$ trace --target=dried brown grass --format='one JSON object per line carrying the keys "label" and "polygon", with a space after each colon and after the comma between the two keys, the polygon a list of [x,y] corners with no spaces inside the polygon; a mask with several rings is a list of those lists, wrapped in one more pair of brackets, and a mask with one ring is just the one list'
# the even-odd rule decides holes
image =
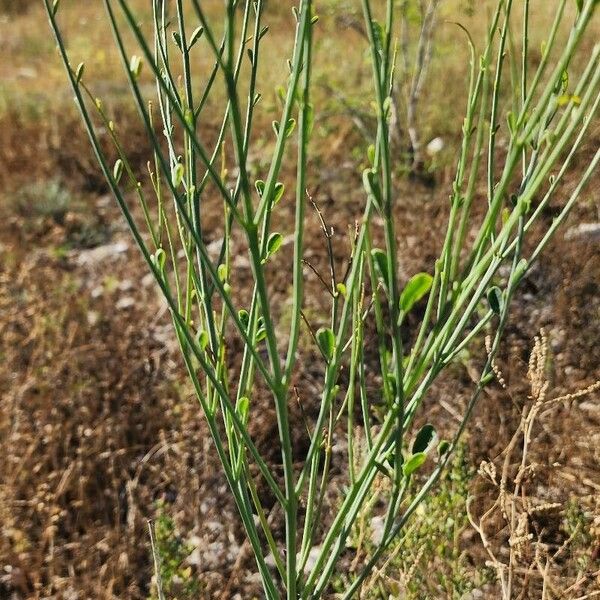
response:
{"label": "dried brown grass", "polygon": [[[91,265],[99,280],[107,282],[100,298],[90,299],[90,272],[67,259],[55,259],[45,250],[11,257],[5,248],[0,258],[0,335],[2,354],[0,377],[0,516],[2,531],[0,538],[0,598],[57,598],[78,597],[137,599],[148,597],[151,574],[146,519],[155,516],[156,500],[163,499],[173,516],[186,507],[183,519],[188,534],[194,534],[201,509],[191,500],[211,495],[222,485],[206,445],[206,431],[197,416],[197,408],[178,385],[178,367],[160,321],[141,330],[134,324],[156,310],[154,294],[143,287],[127,291],[135,300],[135,307],[116,310],[117,295],[109,292],[109,276],[122,281],[135,258],[130,255],[108,265]],[[214,518],[215,507],[207,504],[204,519]],[[228,575],[225,564],[220,583]]]}
{"label": "dried brown grass", "polygon": [[[600,525],[600,505],[584,493],[581,488],[600,488],[583,477],[579,489],[557,487],[557,480],[569,478],[575,452],[560,462],[550,462],[544,448],[558,415],[556,409],[561,406],[577,412],[577,402],[586,399],[594,400],[600,387],[600,381],[593,382],[576,391],[553,395],[550,378],[551,352],[548,337],[543,330],[535,340],[527,368],[527,378],[530,390],[525,402],[515,397],[513,403],[520,407],[521,415],[518,426],[503,452],[493,459],[482,461],[479,468],[478,492],[470,498],[467,507],[470,522],[478,535],[488,558],[486,564],[494,570],[501,598],[507,600],[516,598],[536,600],[590,598],[596,595],[600,581],[599,545],[593,541]],[[599,435],[591,432],[587,454],[593,453]],[[507,388],[501,369],[496,366],[496,375],[502,388]],[[573,443],[563,437],[561,443]]]}

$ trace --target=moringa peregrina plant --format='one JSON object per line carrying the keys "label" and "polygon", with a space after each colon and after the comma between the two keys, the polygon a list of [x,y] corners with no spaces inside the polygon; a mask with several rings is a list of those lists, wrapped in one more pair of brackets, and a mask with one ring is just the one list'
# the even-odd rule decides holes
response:
{"label": "moringa peregrina plant", "polygon": [[[142,23],[132,0],[102,0],[150,149],[146,178],[136,173],[104,105],[93,96],[93,81],[83,65],[71,66],[61,29],[59,0],[43,0],[81,116],[103,173],[149,268],[166,300],[183,357],[255,557],[266,599],[315,599],[325,595],[339,559],[361,510],[372,499],[377,478],[388,479],[383,530],[377,548],[341,597],[352,598],[445,469],[481,391],[494,379],[493,367],[515,290],[566,217],[594,173],[600,158],[598,149],[540,238],[541,215],[555,195],[587,135],[600,99],[600,44],[596,44],[579,74],[571,66],[597,9],[598,0],[557,0],[551,3],[555,16],[536,68],[529,61],[530,1],[498,0],[480,50],[469,35],[470,72],[462,139],[450,194],[448,223],[442,249],[431,274],[420,273],[403,283],[399,278],[395,211],[401,206],[390,143],[391,96],[394,88],[397,21],[404,16],[393,1],[360,0],[372,71],[372,99],[378,126],[363,175],[364,211],[353,242],[350,266],[343,276],[332,269],[329,291],[331,310],[328,325],[312,333],[323,362],[318,415],[307,423],[311,443],[302,463],[295,462],[289,404],[295,401],[294,377],[302,375],[297,355],[304,316],[303,276],[310,139],[315,115],[311,91],[317,1],[301,0],[293,12],[296,24],[281,113],[273,125],[275,139],[264,180],[252,180],[248,157],[256,152],[254,140],[274,135],[270,129],[257,136],[254,130],[256,110],[261,98],[262,44],[269,31],[265,0],[224,0],[218,20],[202,0],[151,0],[151,22]],[[414,433],[413,420],[435,380],[472,341],[485,333],[491,337],[483,368],[452,441],[439,443],[436,465],[414,481],[438,439],[431,424]],[[281,181],[285,155],[293,152],[296,159],[294,245],[291,276],[291,320],[276,320],[268,273],[269,262],[282,245],[282,235],[271,226],[285,191]],[[278,477],[249,434],[258,380],[269,392],[277,417],[283,476]],[[334,434],[347,436],[347,487],[327,525],[322,518],[331,462],[331,441]],[[242,305],[231,280],[232,236],[244,239],[251,267],[250,301]],[[199,125],[221,83],[226,94],[216,141],[202,138]],[[221,203],[223,241],[216,257],[206,246],[206,221],[216,195]],[[427,301],[414,342],[403,339],[401,325],[416,302]],[[367,364],[365,331],[371,322],[377,332],[378,364]],[[237,335],[244,348],[240,366],[234,370],[226,341]],[[366,369],[377,369],[381,386],[378,398],[368,396]],[[285,540],[271,529],[270,512],[278,509],[285,517]],[[504,115],[500,95],[507,79],[513,83],[512,110]],[[108,133],[118,157],[113,164],[99,138],[100,126]],[[258,485],[267,485],[276,505],[268,511],[258,494]],[[384,249],[373,248],[374,222],[383,222]],[[195,52],[209,54],[212,70],[198,69]],[[477,206],[476,186],[483,181],[487,192],[484,206]],[[565,25],[570,29],[565,44],[558,41]],[[151,102],[146,81],[154,80]],[[375,415],[371,409],[374,404],[384,408]],[[506,139],[499,144],[499,128]]]}

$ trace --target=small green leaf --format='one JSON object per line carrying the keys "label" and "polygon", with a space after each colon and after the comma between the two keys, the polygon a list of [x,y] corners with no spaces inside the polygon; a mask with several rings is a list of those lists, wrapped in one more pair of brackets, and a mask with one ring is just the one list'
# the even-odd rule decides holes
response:
{"label": "small green leaf", "polygon": [[283,237],[280,233],[276,232],[270,235],[267,241],[267,253],[266,258],[269,258],[277,252],[281,246],[283,242]]}
{"label": "small green leaf", "polygon": [[188,46],[188,50],[192,48],[197,42],[203,34],[204,30],[205,29],[201,26],[200,26],[195,29],[191,35]]}
{"label": "small green leaf", "polygon": [[123,172],[124,166],[122,159],[118,159],[115,163],[113,169],[113,176],[114,178],[116,183],[118,184],[121,178]]}
{"label": "small green leaf", "polygon": [[375,146],[374,144],[370,144],[367,150],[367,156],[369,163],[373,166],[375,162],[376,151]]}
{"label": "small green leaf", "polygon": [[433,279],[431,275],[427,273],[418,273],[412,277],[406,285],[400,296],[400,308],[404,313],[408,313],[416,303],[429,293],[430,290],[433,283]]}
{"label": "small green leaf", "polygon": [[256,341],[257,343],[263,341],[265,338],[266,340],[266,330],[263,328],[257,331],[256,337]]}
{"label": "small green leaf", "polygon": [[240,398],[237,404],[237,410],[241,420],[244,425],[246,425],[248,421],[249,413],[250,402],[249,398],[245,397]]}
{"label": "small green leaf", "polygon": [[281,199],[283,196],[284,191],[285,193],[285,186],[282,182],[277,182],[275,185],[275,190],[273,198],[273,205],[277,204]]}
{"label": "small green leaf", "polygon": [[278,87],[277,85],[276,92],[278,97],[282,104],[285,103],[286,98],[287,94],[285,87],[283,85],[279,85]]}
{"label": "small green leaf", "polygon": [[422,452],[420,453],[414,454],[404,463],[403,468],[403,473],[405,477],[409,477],[413,473],[425,462],[426,458],[426,454]]}
{"label": "small green leaf", "polygon": [[319,21],[319,17],[318,15],[314,15],[311,19],[311,24],[315,24]]}
{"label": "small green leaf", "polygon": [[485,386],[489,384],[496,379],[496,376],[494,372],[490,370],[491,371],[481,377],[480,384]]}
{"label": "small green leaf", "polygon": [[375,266],[375,270],[377,275],[389,289],[389,283],[390,279],[388,269],[387,256],[385,252],[380,249],[376,248],[371,251],[371,253]]}
{"label": "small green leaf", "polygon": [[328,361],[332,358],[334,352],[335,346],[335,336],[332,330],[328,328],[320,328],[316,334],[316,338],[320,348],[323,354]]}
{"label": "small green leaf", "polygon": [[219,280],[223,283],[227,281],[228,276],[229,272],[228,268],[226,264],[223,263],[218,266],[217,272]]}
{"label": "small green leaf", "polygon": [[244,309],[240,309],[238,312],[238,317],[243,327],[243,328],[247,330],[249,323],[249,315],[248,311]]}
{"label": "small green leaf", "polygon": [[166,262],[166,254],[162,248],[159,248],[152,256],[151,254],[151,259],[153,263],[159,271],[163,272]]}
{"label": "small green leaf", "polygon": [[260,180],[256,180],[255,185],[256,190],[259,196],[262,197],[265,187],[265,183],[264,181],[259,179]]}
{"label": "small green leaf", "polygon": [[138,78],[141,72],[142,68],[142,60],[140,56],[132,55],[130,62],[130,71],[134,78]]}
{"label": "small green leaf", "polygon": [[381,193],[379,181],[376,172],[370,168],[363,171],[363,185],[368,195],[372,197],[378,209],[381,207]]}
{"label": "small green leaf", "polygon": [[344,297],[346,297],[347,293],[347,289],[345,284],[343,283],[337,283],[336,285],[336,289],[338,293]]}
{"label": "small green leaf", "polygon": [[209,342],[209,338],[208,333],[204,330],[199,330],[196,336],[196,339],[202,351],[205,351],[207,347]]}
{"label": "small green leaf", "polygon": [[172,37],[175,44],[182,53],[183,51],[183,47],[180,34],[176,31],[172,31]]}
{"label": "small green leaf", "polygon": [[79,63],[78,68],[77,66],[75,77],[77,85],[78,84],[79,84],[83,76],[85,68],[85,64],[82,62],[83,63]]}
{"label": "small green leaf", "polygon": [[413,443],[411,451],[413,455],[419,453],[427,453],[434,442],[437,434],[435,428],[430,424],[425,424],[417,434]]}
{"label": "small green leaf", "polygon": [[279,130],[280,126],[278,122],[277,121],[273,121],[272,124],[273,129],[276,135],[278,136],[279,134]]}
{"label": "small green leaf", "polygon": [[281,199],[284,193],[285,189],[285,187],[283,183],[278,182],[275,186],[274,191],[273,205],[276,205]]}
{"label": "small green leaf", "polygon": [[501,290],[496,286],[494,286],[488,290],[487,295],[488,302],[493,312],[497,314],[501,313],[503,306],[503,299]]}
{"label": "small green leaf", "polygon": [[447,440],[441,440],[438,446],[438,454],[440,457],[445,455],[450,449],[450,442]]}
{"label": "small green leaf", "polygon": [[184,167],[182,163],[177,162],[172,166],[171,175],[171,179],[173,187],[176,188],[180,186],[183,180],[184,175],[185,171]]}
{"label": "small green leaf", "polygon": [[264,319],[262,316],[258,318],[257,324],[256,343],[258,343],[264,340],[267,336],[266,329],[264,326]]}
{"label": "small green leaf", "polygon": [[290,137],[294,130],[296,125],[296,121],[294,118],[290,118],[287,123],[286,125],[285,132],[285,138]]}
{"label": "small green leaf", "polygon": [[384,42],[385,36],[383,28],[380,23],[373,19],[372,21],[372,25],[374,41],[377,52],[383,53]]}

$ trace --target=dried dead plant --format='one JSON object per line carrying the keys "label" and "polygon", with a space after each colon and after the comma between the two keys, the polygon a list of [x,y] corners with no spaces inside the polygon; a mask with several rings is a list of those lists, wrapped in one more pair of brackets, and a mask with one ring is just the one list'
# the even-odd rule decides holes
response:
{"label": "dried dead plant", "polygon": [[[549,502],[539,494],[539,472],[542,468],[531,456],[532,445],[536,442],[536,426],[545,424],[554,407],[588,396],[600,389],[600,380],[575,392],[551,398],[548,375],[549,345],[546,333],[542,330],[535,340],[529,361],[527,375],[530,387],[530,394],[522,409],[520,424],[502,454],[496,460],[482,461],[478,474],[493,487],[494,501],[479,517],[474,514],[472,496],[467,503],[468,518],[478,534],[489,557],[487,564],[494,569],[500,587],[503,600],[534,597],[544,600],[569,598],[581,600],[599,595],[589,589],[600,582],[600,571],[588,570],[571,579],[565,578],[563,563],[569,548],[581,531],[578,525],[561,540],[552,539],[546,522],[554,516],[563,520],[566,507],[562,502]],[[494,372],[502,388],[506,389],[505,379],[499,367],[494,364]],[[536,595],[530,596],[532,589]]]}

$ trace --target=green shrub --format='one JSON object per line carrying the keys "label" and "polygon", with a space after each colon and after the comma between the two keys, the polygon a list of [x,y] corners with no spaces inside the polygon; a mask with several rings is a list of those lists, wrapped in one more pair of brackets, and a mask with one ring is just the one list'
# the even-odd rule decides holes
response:
{"label": "green shrub", "polygon": [[[262,45],[269,34],[263,0],[227,0],[221,10],[222,24],[206,14],[201,1],[153,2],[153,22],[143,24],[128,0],[103,0],[139,115],[154,150],[145,176],[134,171],[123,150],[118,129],[91,88],[94,82],[84,65],[71,66],[59,25],[60,3],[44,0],[76,100],[103,172],[142,253],[167,302],[185,362],[248,537],[267,598],[318,598],[325,594],[358,516],[372,497],[373,484],[382,474],[388,482],[381,539],[341,598],[351,599],[403,531],[444,472],[480,394],[494,379],[494,364],[515,290],[581,194],[600,160],[600,149],[556,211],[550,225],[540,219],[557,192],[586,136],[600,99],[600,44],[595,45],[582,72],[572,69],[577,51],[593,19],[597,0],[580,0],[565,43],[556,35],[568,19],[565,0],[556,2],[555,20],[537,66],[531,69],[528,56],[529,2],[521,14],[511,0],[499,0],[480,53],[468,35],[471,57],[463,138],[449,200],[449,222],[439,257],[431,271],[400,281],[395,214],[400,204],[390,141],[391,95],[395,75],[396,2],[389,0],[376,11],[369,0],[361,1],[373,79],[372,104],[377,128],[362,177],[365,194],[364,212],[351,241],[350,266],[343,272],[336,267],[329,226],[322,221],[331,272],[321,278],[331,309],[321,323],[307,323],[322,373],[318,414],[305,423],[310,438],[308,450],[297,463],[289,404],[297,401],[298,347],[305,301],[303,289],[307,191],[312,187],[310,136],[317,110],[311,94],[314,30],[320,26],[311,0],[302,0],[294,12],[295,26],[289,78],[282,92],[283,107],[271,130],[255,131],[267,56]],[[480,374],[452,440],[439,441],[431,424],[414,432],[414,418],[435,381],[467,346],[484,331],[491,337]],[[293,253],[287,261],[292,307],[289,330],[282,331],[276,317],[281,299],[269,293],[270,276],[285,260],[282,234],[273,228],[282,206],[294,201]],[[251,437],[248,423],[258,411],[257,394],[267,388],[277,416],[283,483]],[[322,518],[325,499],[335,491],[330,484],[333,436],[347,438],[347,486],[330,521]],[[209,97],[223,89],[226,94],[219,135],[210,141],[199,133]],[[264,180],[251,176],[248,162],[256,139],[270,139],[274,141]],[[285,536],[276,537],[258,489],[259,477],[285,516]],[[236,286],[232,241],[246,249],[251,271],[250,290]],[[223,239],[216,258],[207,249],[206,225],[217,196],[224,217],[210,236]],[[415,340],[403,338],[403,324],[415,306],[424,306]],[[293,152],[296,159],[296,182],[287,192],[283,184],[283,161]],[[198,47],[214,57],[213,72],[195,71]],[[109,165],[98,131],[111,137],[120,159]],[[373,395],[366,383],[366,371],[377,370],[381,388]],[[501,104],[500,89],[509,83],[514,86],[509,108]],[[240,365],[229,352],[233,338],[244,346]],[[157,94],[151,107],[147,95],[151,79]],[[374,343],[365,333],[367,322],[376,332]],[[380,249],[375,242],[379,223],[383,232]],[[371,342],[379,359],[368,362]],[[515,55],[515,37],[521,40],[521,55]]]}

